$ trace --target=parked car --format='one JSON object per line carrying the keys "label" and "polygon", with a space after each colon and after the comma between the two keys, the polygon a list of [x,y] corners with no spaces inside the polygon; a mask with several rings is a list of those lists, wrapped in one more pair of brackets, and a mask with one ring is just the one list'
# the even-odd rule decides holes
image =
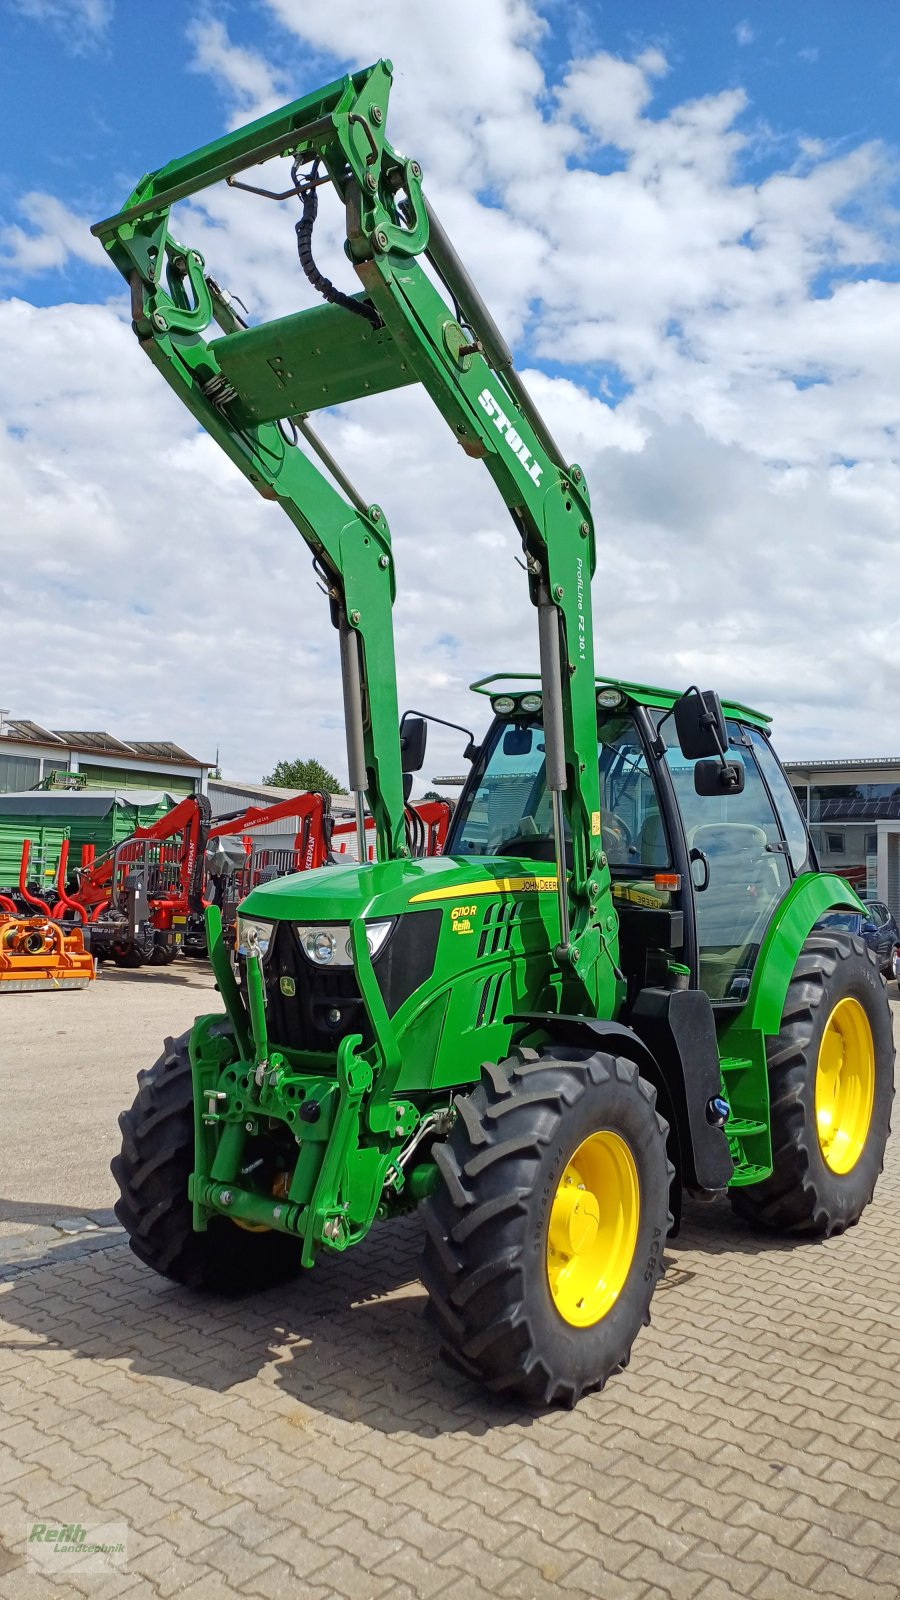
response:
{"label": "parked car", "polygon": [[861,937],[874,952],[881,971],[886,978],[900,978],[900,925],[883,902],[865,901],[866,912],[836,911],[825,913],[816,926],[840,928]]}

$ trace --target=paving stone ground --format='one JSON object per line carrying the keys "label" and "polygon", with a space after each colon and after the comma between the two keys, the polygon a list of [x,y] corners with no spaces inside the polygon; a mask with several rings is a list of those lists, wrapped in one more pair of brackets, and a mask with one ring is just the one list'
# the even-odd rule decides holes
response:
{"label": "paving stone ground", "polygon": [[[690,1208],[629,1370],[572,1412],[536,1413],[491,1401],[440,1362],[416,1274],[419,1233],[414,1219],[373,1232],[365,1244],[283,1290],[242,1302],[206,1302],[153,1276],[118,1242],[18,1262],[0,1289],[0,1597],[4,1600],[131,1596],[326,1600],[424,1597],[601,1600],[774,1600],[898,1600],[900,1583],[900,1145],[895,1140],[873,1205],[857,1229],[834,1241],[793,1245],[754,1238],[723,1205]],[[125,1525],[125,1564],[100,1574],[35,1566],[24,1537],[33,1524]],[[15,1156],[17,1109],[3,1096],[3,1163]]]}

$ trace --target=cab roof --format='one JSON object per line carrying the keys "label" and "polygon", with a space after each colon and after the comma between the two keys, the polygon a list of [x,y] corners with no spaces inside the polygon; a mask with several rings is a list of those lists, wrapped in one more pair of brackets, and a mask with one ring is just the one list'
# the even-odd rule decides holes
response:
{"label": "cab roof", "polygon": [[[634,683],[605,676],[596,676],[595,682],[598,689],[606,687],[618,689],[633,702],[653,708],[669,710],[685,689],[674,690],[648,685]],[[504,672],[492,674],[477,680],[470,685],[471,691],[491,697],[504,692],[513,694],[527,692],[527,685],[540,684],[540,675]],[[772,723],[770,716],[736,701],[722,700],[725,717],[752,723],[763,728]]]}

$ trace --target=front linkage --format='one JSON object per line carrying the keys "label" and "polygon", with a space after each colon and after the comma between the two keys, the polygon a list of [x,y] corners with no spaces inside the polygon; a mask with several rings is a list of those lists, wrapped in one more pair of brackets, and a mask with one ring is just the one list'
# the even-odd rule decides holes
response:
{"label": "front linkage", "polygon": [[[392,1097],[400,1064],[399,1047],[375,978],[362,917],[351,922],[355,972],[369,1017],[378,1024],[379,1050],[363,1052],[361,1034],[345,1035],[338,1046],[335,1068],[320,1076],[296,1069],[284,1053],[269,1049],[263,966],[258,943],[251,940],[246,958],[246,1002],[235,980],[217,907],[206,911],[209,955],[231,1026],[224,1030],[219,1014],[199,1018],[190,1037],[190,1055],[194,1085],[196,1166],[189,1182],[195,1229],[203,1231],[216,1211],[250,1228],[270,1228],[296,1237],[302,1245],[301,1264],[311,1266],[320,1247],[340,1252],[363,1237],[375,1218],[408,1209],[430,1192],[437,1170],[426,1154],[431,1140],[448,1132],[454,1118],[446,1094],[425,1110],[411,1099]],[[276,1124],[284,1131],[283,1165],[278,1165],[278,1143],[271,1138]],[[268,1162],[266,1193],[259,1192],[259,1168]],[[256,1140],[264,1136],[268,1154],[253,1159]],[[380,1064],[375,1080],[373,1054]]]}

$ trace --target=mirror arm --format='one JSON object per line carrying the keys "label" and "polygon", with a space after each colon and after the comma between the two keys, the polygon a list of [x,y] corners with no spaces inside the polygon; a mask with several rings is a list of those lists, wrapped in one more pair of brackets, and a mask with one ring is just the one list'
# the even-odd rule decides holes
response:
{"label": "mirror arm", "polygon": [[673,716],[674,710],[674,703],[662,716],[657,727],[655,739],[651,742],[651,751],[657,760],[663,759],[666,749],[666,745],[661,733],[661,729],[666,721]]}
{"label": "mirror arm", "polygon": [[460,725],[437,716],[410,708],[403,713],[400,723],[401,736],[406,717],[416,716],[463,733],[467,736],[468,744],[463,753],[463,758],[471,761],[475,759],[479,752],[479,746],[475,744],[474,736],[470,730]]}

